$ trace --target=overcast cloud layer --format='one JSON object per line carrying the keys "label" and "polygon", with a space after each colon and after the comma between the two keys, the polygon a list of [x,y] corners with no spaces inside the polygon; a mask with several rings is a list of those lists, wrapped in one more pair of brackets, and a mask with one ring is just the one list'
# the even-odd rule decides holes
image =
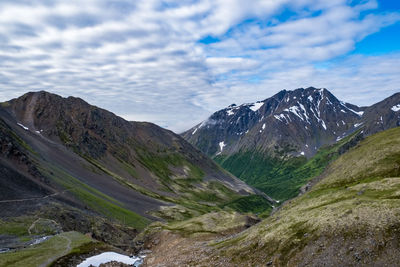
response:
{"label": "overcast cloud layer", "polygon": [[103,0],[67,1],[44,0],[40,1],[1,0],[0,8],[0,100],[4,101],[30,91],[45,90],[66,96],[78,96],[93,104],[110,110],[126,119],[150,121],[178,132],[190,128],[215,111],[232,103],[250,102],[264,99],[281,90],[311,86],[327,88],[344,101],[360,105],[372,104],[400,90],[400,53],[369,55],[350,53],[355,49],[355,45],[366,37],[400,21],[400,12],[377,12],[378,5],[377,1],[313,0],[266,0],[262,1],[218,0],[179,0],[107,1]]}

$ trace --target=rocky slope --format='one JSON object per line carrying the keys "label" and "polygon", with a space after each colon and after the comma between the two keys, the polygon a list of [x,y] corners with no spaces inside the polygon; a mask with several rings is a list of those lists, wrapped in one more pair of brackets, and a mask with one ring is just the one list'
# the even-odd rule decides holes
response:
{"label": "rocky slope", "polygon": [[[277,212],[260,223],[236,235],[211,240],[190,237],[183,235],[177,230],[169,229],[169,236],[178,235],[181,240],[178,244],[169,239],[168,244],[162,242],[155,245],[154,251],[170,251],[169,255],[153,253],[146,259],[149,267],[154,262],[161,262],[167,266],[182,266],[186,265],[197,266],[397,266],[400,259],[400,224],[400,207],[399,203],[400,189],[400,128],[398,127],[368,137],[335,160],[315,182],[314,186],[302,195],[285,203]],[[180,247],[180,243],[186,243],[186,248]]]}
{"label": "rocky slope", "polygon": [[[182,134],[184,138],[217,161],[223,167],[251,185],[278,199],[284,200],[296,195],[301,183],[297,184],[293,190],[287,182],[292,179],[305,181],[320,173],[330,160],[330,156],[321,160],[321,153],[324,154],[329,146],[350,137],[358,132],[366,136],[399,125],[400,106],[400,94],[396,94],[370,107],[359,107],[339,100],[327,90],[310,87],[306,89],[301,88],[293,91],[282,91],[268,99],[254,103],[237,106],[232,105],[213,114],[205,121]],[[296,176],[292,173],[301,172],[306,166],[312,164],[314,168],[321,171],[311,173],[309,177]]]}

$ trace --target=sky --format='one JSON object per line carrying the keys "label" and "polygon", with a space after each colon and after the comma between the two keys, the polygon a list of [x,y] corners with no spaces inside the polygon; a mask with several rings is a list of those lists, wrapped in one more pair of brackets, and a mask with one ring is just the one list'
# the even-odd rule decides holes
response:
{"label": "sky", "polygon": [[212,113],[233,103],[240,104],[263,100],[284,89],[290,90],[302,87],[327,88],[341,100],[362,106],[372,104],[400,91],[400,1],[396,0],[225,0],[84,0],[36,0],[0,0],[0,101],[5,101],[31,91],[44,90],[64,96],[77,96],[94,105],[107,109],[128,120],[152,122],[179,133],[190,128],[208,117]]}

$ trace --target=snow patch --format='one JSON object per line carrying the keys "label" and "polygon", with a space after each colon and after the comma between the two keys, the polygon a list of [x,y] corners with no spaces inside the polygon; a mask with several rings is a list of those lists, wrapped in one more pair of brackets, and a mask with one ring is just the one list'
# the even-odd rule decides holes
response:
{"label": "snow patch", "polygon": [[290,107],[288,109],[284,109],[284,111],[289,112],[291,112],[301,119],[303,121],[304,121],[303,116],[302,118],[299,108],[297,106],[294,106]]}
{"label": "snow patch", "polygon": [[192,136],[193,135],[197,132],[198,128],[197,128],[192,132]]}
{"label": "snow patch", "polygon": [[281,117],[282,115],[284,119],[284,116],[281,114],[279,115],[274,115],[274,118],[282,122]]}
{"label": "snow patch", "polygon": [[[280,121],[286,123],[284,124],[288,124],[288,120],[285,115],[286,114],[281,114],[277,115],[274,115],[274,118]],[[289,118],[290,120],[290,117]]]}
{"label": "snow patch", "polygon": [[255,103],[250,106],[250,109],[255,112],[261,108],[264,104],[264,102],[257,102]]}
{"label": "snow patch", "polygon": [[230,109],[226,111],[228,116],[234,115],[234,111],[233,113],[232,109]]}
{"label": "snow patch", "polygon": [[346,137],[346,134],[342,134],[342,135],[337,137],[336,140],[337,143],[339,141]]}
{"label": "snow patch", "polygon": [[262,127],[263,131],[264,130],[266,126],[265,122]]}
{"label": "snow patch", "polygon": [[305,154],[305,152],[303,150],[300,154],[304,156]]}
{"label": "snow patch", "polygon": [[398,104],[394,106],[390,109],[395,112],[396,112],[400,111],[400,104]]}
{"label": "snow patch", "polygon": [[322,119],[321,122],[322,126],[326,131],[327,129],[327,128],[325,123]]}
{"label": "snow patch", "polygon": [[358,112],[346,106],[346,103],[345,103],[341,101],[340,100],[340,104],[347,109],[361,117],[364,113],[364,111],[358,111]]}
{"label": "snow patch", "polygon": [[354,127],[356,128],[362,125],[364,123],[358,123],[354,124]]}
{"label": "snow patch", "polygon": [[97,267],[101,264],[113,261],[121,262],[125,264],[137,266],[139,266],[142,261],[141,257],[131,257],[117,253],[113,252],[105,252],[98,255],[90,257],[86,259],[76,267],[87,267],[92,265]]}
{"label": "snow patch", "polygon": [[313,102],[313,97],[312,96],[308,96],[308,98],[307,99],[311,102]]}
{"label": "snow patch", "polygon": [[222,152],[224,148],[226,145],[224,142],[224,141],[220,142],[219,143],[220,151]]}
{"label": "snow patch", "polygon": [[302,106],[302,104],[298,102],[298,104],[302,110],[307,122],[310,124],[311,124],[310,119],[307,114],[307,112],[304,106],[303,104]]}
{"label": "snow patch", "polygon": [[20,123],[17,123],[19,126],[26,130],[29,130],[29,128]]}

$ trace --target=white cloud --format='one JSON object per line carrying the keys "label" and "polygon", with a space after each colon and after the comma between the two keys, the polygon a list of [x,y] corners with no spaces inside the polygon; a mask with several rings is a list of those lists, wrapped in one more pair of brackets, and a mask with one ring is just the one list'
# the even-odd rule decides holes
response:
{"label": "white cloud", "polygon": [[[170,0],[114,1],[97,0],[77,1],[5,1],[0,2],[0,101],[21,95],[27,91],[46,90],[66,96],[74,95],[131,119],[148,120],[177,131],[189,128],[215,110],[233,102],[238,103],[262,99],[279,90],[311,85],[331,88],[348,101],[354,99],[357,104],[369,103],[376,96],[373,87],[390,92],[398,83],[399,69],[394,60],[398,55],[391,57],[351,57],[326,69],[314,68],[315,63],[334,58],[352,51],[356,43],[366,36],[400,20],[398,13],[375,14],[363,15],[378,5],[375,0],[351,7],[343,0],[324,1],[298,0],[252,1],[246,4],[239,0],[196,0],[174,1]],[[351,85],[362,85],[363,98],[355,98],[353,94],[344,93]],[[222,40],[213,44],[200,44],[199,40],[208,36],[218,37]],[[284,10],[291,10],[293,16],[285,19],[278,17]],[[381,67],[379,71],[369,67],[367,62]]]}

